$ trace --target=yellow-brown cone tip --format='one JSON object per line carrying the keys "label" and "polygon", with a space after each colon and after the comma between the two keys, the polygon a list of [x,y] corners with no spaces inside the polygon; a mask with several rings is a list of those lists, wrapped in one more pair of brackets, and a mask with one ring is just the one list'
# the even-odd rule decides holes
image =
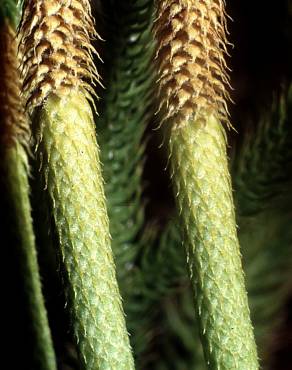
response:
{"label": "yellow-brown cone tip", "polygon": [[157,43],[157,53],[156,57],[158,62],[160,110],[162,114],[162,120],[172,121],[175,126],[180,125],[192,119],[205,119],[206,115],[212,114],[222,121],[229,122],[226,100],[230,99],[226,87],[230,83],[226,71],[226,66],[224,58],[226,39],[226,19],[223,0],[163,0],[158,2],[157,17],[155,24],[155,32]]}
{"label": "yellow-brown cone tip", "polygon": [[8,22],[4,22],[0,28],[0,53],[1,57],[0,80],[0,136],[1,146],[8,146],[12,144],[17,140],[21,141],[22,143],[27,144],[28,140],[28,128],[20,94],[21,88],[21,82],[18,68],[19,66],[17,55],[17,47],[16,34]]}
{"label": "yellow-brown cone tip", "polygon": [[92,53],[96,53],[90,42],[96,35],[93,19],[91,15],[89,0],[25,0],[23,10],[24,8],[20,29],[21,43],[20,48],[24,56],[21,68],[23,79],[23,91],[29,110],[42,104],[51,93],[61,96],[68,95],[72,90],[82,88],[94,95],[93,83],[100,80],[92,59]]}

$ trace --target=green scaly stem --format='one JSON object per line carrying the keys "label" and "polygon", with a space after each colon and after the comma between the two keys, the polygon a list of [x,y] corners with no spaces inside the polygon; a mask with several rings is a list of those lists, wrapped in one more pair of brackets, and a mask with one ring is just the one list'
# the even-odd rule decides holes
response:
{"label": "green scaly stem", "polygon": [[208,116],[205,123],[201,121],[189,122],[177,129],[172,129],[170,133],[169,148],[171,156],[170,162],[177,206],[179,210],[191,279],[196,297],[196,307],[206,360],[210,369],[247,369],[254,370],[258,369],[257,353],[249,313],[248,302],[245,287],[237,236],[231,187],[227,161],[225,132],[218,120],[213,116]]}
{"label": "green scaly stem", "polygon": [[[256,130],[252,133],[248,130],[238,138],[241,142],[233,153],[231,171],[235,190],[234,194],[239,228],[239,236],[245,270],[252,321],[255,326],[255,336],[261,358],[267,362],[269,356],[268,337],[281,317],[279,313],[290,291],[292,258],[290,245],[292,240],[289,224],[291,219],[291,198],[289,189],[291,188],[291,166],[292,162],[291,149],[292,134],[289,123],[291,115],[292,91],[291,86],[288,93],[275,100],[271,111],[260,112],[260,121]],[[149,358],[154,360],[150,368],[169,368],[170,364],[178,364],[171,366],[181,369],[199,368],[207,369],[202,361],[198,347],[193,344],[190,349],[188,339],[197,329],[197,321],[192,313],[193,303],[190,288],[186,282],[187,276],[184,254],[181,248],[181,238],[176,220],[170,220],[160,239],[155,241],[155,247],[148,248],[143,255],[143,269],[147,282],[144,295],[148,301],[144,305],[155,307],[159,306],[161,311],[157,320],[153,319],[153,324],[161,334],[158,338],[160,351],[158,360],[153,354],[155,350],[150,348]],[[171,310],[171,315],[166,314]]]}
{"label": "green scaly stem", "polygon": [[95,137],[94,124],[90,106],[83,93],[78,91],[71,93],[68,97],[60,98],[54,95],[50,96],[42,108],[35,113],[33,133],[38,143],[37,148],[37,155],[46,184],[50,200],[50,206],[55,222],[55,227],[58,234],[65,282],[67,286],[68,303],[83,369],[133,369],[134,367],[121,301],[116,280],[114,263],[111,250],[109,229],[99,157],[99,152]]}

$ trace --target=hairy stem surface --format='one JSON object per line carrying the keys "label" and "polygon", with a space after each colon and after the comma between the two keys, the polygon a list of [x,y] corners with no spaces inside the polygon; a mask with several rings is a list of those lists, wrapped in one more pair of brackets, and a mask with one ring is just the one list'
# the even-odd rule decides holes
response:
{"label": "hairy stem surface", "polygon": [[177,204],[180,214],[191,278],[196,297],[196,305],[206,358],[210,369],[258,369],[257,356],[253,333],[250,318],[237,237],[230,179],[228,171],[224,129],[214,116],[209,116],[206,121],[191,122],[184,127],[172,130],[170,140],[171,164]]}
{"label": "hairy stem surface", "polygon": [[39,142],[38,149],[38,155],[42,168],[51,201],[51,206],[59,239],[62,260],[67,291],[68,302],[75,334],[83,367],[87,369],[130,369],[134,367],[119,293],[116,280],[114,264],[110,244],[109,228],[98,152],[91,109],[86,99],[82,93],[74,92],[67,97],[63,98],[51,95],[35,118],[35,133]]}

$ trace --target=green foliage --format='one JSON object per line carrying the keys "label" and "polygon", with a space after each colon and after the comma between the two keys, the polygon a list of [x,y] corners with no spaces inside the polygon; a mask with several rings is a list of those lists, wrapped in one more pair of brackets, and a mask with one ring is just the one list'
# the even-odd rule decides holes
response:
{"label": "green foliage", "polygon": [[265,357],[267,349],[267,340],[272,329],[279,320],[280,310],[283,305],[291,287],[289,276],[291,276],[292,250],[291,251],[292,235],[290,226],[291,213],[292,149],[292,132],[291,128],[292,108],[292,85],[274,100],[271,108],[261,112],[256,127],[249,129],[238,146],[233,156],[232,170],[240,238],[248,287],[252,317],[255,327],[255,331],[261,352]]}
{"label": "green foliage", "polygon": [[108,67],[105,73],[105,83],[107,87],[102,97],[101,113],[96,125],[98,138],[101,148],[101,156],[110,223],[110,229],[112,237],[112,243],[121,289],[123,289],[122,279],[128,274],[139,250],[138,244],[144,221],[144,205],[141,201],[142,187],[141,181],[143,165],[143,157],[145,146],[142,140],[146,124],[151,114],[152,90],[154,77],[151,62],[153,55],[153,50],[151,28],[152,10],[153,6],[151,0],[142,0],[130,2],[111,0],[104,5],[104,11],[107,22],[110,28],[105,31],[108,36],[105,63]]}
{"label": "green foliage", "polygon": [[12,24],[15,28],[18,26],[20,18],[20,11],[21,5],[19,1],[17,0],[1,0],[0,3],[0,24],[3,22],[7,21]]}
{"label": "green foliage", "polygon": [[280,97],[274,98],[271,109],[259,112],[256,120],[257,124],[249,122],[246,134],[239,139],[238,147],[232,158],[232,174],[234,185],[236,190],[235,197],[239,216],[252,216],[257,213],[264,211],[269,207],[272,208],[276,202],[279,207],[283,201],[287,204],[286,200],[287,192],[291,179],[291,137],[292,133],[289,126],[291,114],[292,86],[289,89],[280,95]]}
{"label": "green foliage", "polygon": [[[144,344],[143,351],[138,354],[137,363],[141,369],[167,369],[175,366],[179,369],[205,369],[205,363],[198,333],[198,328],[194,310],[193,296],[189,281],[187,267],[179,229],[176,220],[170,220],[168,225],[164,229],[158,228],[155,234],[156,238],[152,235],[152,242],[148,243],[142,254],[140,275],[144,276],[140,280],[140,295],[133,299],[134,302],[140,302],[140,307],[136,308],[137,323],[135,330],[135,338],[137,342]],[[149,321],[143,327],[139,326],[139,318],[142,311]],[[142,348],[137,346],[133,348]]]}
{"label": "green foliage", "polygon": [[110,1],[104,4],[103,12],[105,16],[107,28],[105,30],[108,46],[105,52],[105,83],[107,87],[102,96],[102,100],[100,116],[96,120],[97,137],[100,143],[108,211],[109,215],[113,250],[115,257],[119,285],[122,293],[127,320],[127,327],[131,334],[130,338],[136,354],[143,352],[148,343],[147,336],[149,320],[146,315],[149,302],[141,294],[143,276],[139,266],[139,257],[144,245],[151,244],[152,236],[145,235],[144,230],[145,202],[142,198],[142,176],[145,146],[143,137],[146,125],[153,112],[153,87],[154,77],[152,60],[153,56],[153,37],[151,32],[152,22],[153,0],[139,0],[134,2],[116,1]]}

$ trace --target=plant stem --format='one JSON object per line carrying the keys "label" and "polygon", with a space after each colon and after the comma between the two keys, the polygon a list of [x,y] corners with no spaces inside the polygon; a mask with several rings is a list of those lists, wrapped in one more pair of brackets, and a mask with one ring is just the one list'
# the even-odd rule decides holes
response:
{"label": "plant stem", "polygon": [[9,192],[9,203],[14,216],[14,232],[18,242],[17,247],[17,253],[19,258],[23,289],[25,293],[26,303],[28,309],[32,334],[34,338],[33,360],[36,367],[41,370],[53,370],[57,369],[54,350],[43,296],[41,286],[35,243],[34,233],[32,224],[29,194],[27,154],[22,145],[16,142],[13,146],[9,147],[6,151],[4,160],[5,164],[5,171],[7,188]]}
{"label": "plant stem", "polygon": [[210,369],[231,370],[229,369],[254,370],[258,369],[257,355],[250,318],[237,236],[231,186],[227,162],[225,133],[219,121],[213,116],[208,116],[205,121],[189,122],[184,126],[171,130],[169,144],[171,156],[171,165],[177,205],[180,215],[191,278],[196,297],[196,306],[206,359]]}
{"label": "plant stem", "polygon": [[159,108],[162,122],[168,124],[169,136],[169,153],[175,196],[183,231],[191,280],[196,296],[196,306],[206,360],[210,369],[223,370],[231,369],[254,370],[258,369],[257,353],[251,324],[238,243],[231,186],[226,153],[226,140],[223,123],[229,124],[227,102],[229,98],[228,90],[229,80],[224,56],[227,42],[225,2],[221,0],[210,1],[206,0],[158,0],[157,5],[157,18],[155,24],[155,33],[157,41],[157,62],[158,66]]}
{"label": "plant stem", "polygon": [[50,206],[52,210],[58,235],[65,281],[67,286],[67,297],[76,339],[83,368],[88,369],[134,369],[129,341],[125,326],[125,320],[115,274],[115,270],[110,243],[109,227],[98,151],[92,114],[90,106],[82,92],[73,91],[70,95],[62,98],[52,94],[37,113],[34,118],[34,128],[33,132],[38,142],[37,152],[44,176],[51,202]]}
{"label": "plant stem", "polygon": [[5,222],[8,226],[7,230],[4,226],[2,238],[10,241],[10,248],[15,251],[17,258],[14,265],[19,268],[22,280],[21,287],[24,293],[27,313],[34,346],[33,351],[33,367],[43,370],[56,370],[56,364],[55,355],[42,291],[36,250],[29,195],[28,170],[28,157],[26,148],[28,144],[28,122],[25,116],[20,95],[20,77],[18,71],[17,46],[16,35],[14,30],[17,14],[16,3],[7,1],[3,6],[3,15],[1,12],[0,41],[1,62],[0,75],[0,140],[1,162],[1,177],[3,181],[5,198],[4,203],[8,207]]}

